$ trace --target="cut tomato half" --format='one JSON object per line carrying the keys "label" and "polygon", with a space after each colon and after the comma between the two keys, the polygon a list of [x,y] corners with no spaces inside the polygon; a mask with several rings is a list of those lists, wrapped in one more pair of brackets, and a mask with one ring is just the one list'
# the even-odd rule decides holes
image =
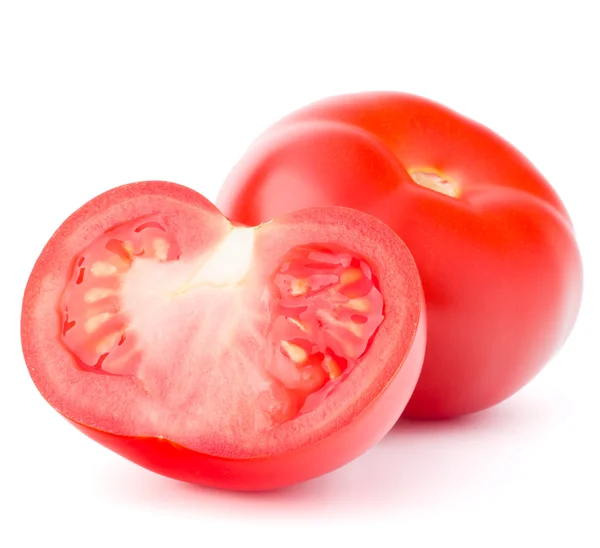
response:
{"label": "cut tomato half", "polygon": [[349,462],[379,440],[395,423],[414,389],[424,356],[425,322],[421,284],[411,254],[393,231],[371,216],[346,208],[318,208],[293,213],[256,227],[235,226],[197,192],[172,183],[148,182],[122,186],[95,198],[71,216],[50,239],[33,269],[24,297],[22,321],[22,347],[31,376],[45,400],[87,435],[144,467],[177,479],[233,489],[269,489],[316,477]]}

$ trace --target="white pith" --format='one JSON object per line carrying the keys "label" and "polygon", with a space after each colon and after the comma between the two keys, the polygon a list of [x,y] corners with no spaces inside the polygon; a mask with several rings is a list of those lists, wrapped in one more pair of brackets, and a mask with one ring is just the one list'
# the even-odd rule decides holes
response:
{"label": "white pith", "polygon": [[255,228],[232,227],[222,239],[199,255],[175,261],[138,260],[123,276],[120,290],[121,308],[128,318],[127,332],[135,335],[138,347],[144,357],[135,376],[154,403],[151,420],[159,431],[177,431],[181,439],[215,435],[228,439],[234,436],[242,436],[272,426],[266,409],[282,404],[273,392],[263,360],[269,356],[269,340],[265,338],[269,314],[259,292],[249,287],[248,278],[255,252]]}
{"label": "white pith", "polygon": [[197,286],[208,285],[219,287],[234,286],[243,282],[247,277],[253,258],[255,235],[255,227],[232,227],[228,235],[206,254],[197,259],[192,276],[179,291],[187,291]]}

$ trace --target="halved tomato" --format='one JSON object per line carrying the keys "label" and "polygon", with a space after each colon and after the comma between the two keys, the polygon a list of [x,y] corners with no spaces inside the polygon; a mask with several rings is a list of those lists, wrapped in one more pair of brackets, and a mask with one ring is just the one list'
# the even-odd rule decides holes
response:
{"label": "halved tomato", "polygon": [[145,182],[120,187],[93,199],[64,222],[45,247],[32,272],[25,292],[22,319],[22,344],[29,371],[39,391],[53,407],[87,435],[146,468],[177,479],[233,489],[269,489],[312,478],[342,466],[378,441],[395,423],[414,389],[423,359],[425,342],[425,317],[420,279],[410,253],[393,231],[375,218],[351,209],[334,207],[299,211],[253,228],[232,224],[206,199],[188,188],[165,182]]}

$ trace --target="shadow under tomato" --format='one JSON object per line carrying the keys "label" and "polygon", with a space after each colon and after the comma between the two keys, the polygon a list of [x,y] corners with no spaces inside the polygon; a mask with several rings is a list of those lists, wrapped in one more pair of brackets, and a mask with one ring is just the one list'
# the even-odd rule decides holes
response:
{"label": "shadow under tomato", "polygon": [[516,397],[492,409],[469,416],[443,421],[419,421],[401,420],[380,443],[359,458],[338,470],[320,478],[279,490],[254,493],[231,492],[178,482],[153,474],[116,457],[114,469],[104,470],[98,480],[99,488],[106,496],[153,508],[187,514],[207,513],[216,515],[237,514],[259,518],[280,515],[329,519],[339,514],[380,513],[390,510],[449,505],[464,497],[481,496],[510,479],[516,467],[529,465],[522,458],[528,444],[535,442],[536,435],[551,427],[560,409],[556,406]]}

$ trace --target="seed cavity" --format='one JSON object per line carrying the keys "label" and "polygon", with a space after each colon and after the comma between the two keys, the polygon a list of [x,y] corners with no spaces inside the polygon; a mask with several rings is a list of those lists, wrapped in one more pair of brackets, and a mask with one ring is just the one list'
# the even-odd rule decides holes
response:
{"label": "seed cavity", "polygon": [[150,214],[107,229],[76,256],[70,279],[65,288],[60,300],[62,341],[75,358],[74,362],[79,369],[91,372],[101,372],[117,375],[135,375],[139,366],[140,356],[135,330],[131,325],[127,310],[122,309],[122,276],[126,276],[135,261],[162,261],[179,258],[179,248],[173,236],[164,226],[160,215]]}
{"label": "seed cavity", "polygon": [[318,406],[331,391],[330,383],[343,381],[367,350],[376,331],[383,321],[383,299],[375,276],[367,263],[350,250],[336,244],[316,244],[293,247],[283,258],[273,278],[275,300],[273,305],[270,332],[274,347],[280,350],[274,353],[274,360],[265,368],[296,400],[299,414],[308,412]]}

